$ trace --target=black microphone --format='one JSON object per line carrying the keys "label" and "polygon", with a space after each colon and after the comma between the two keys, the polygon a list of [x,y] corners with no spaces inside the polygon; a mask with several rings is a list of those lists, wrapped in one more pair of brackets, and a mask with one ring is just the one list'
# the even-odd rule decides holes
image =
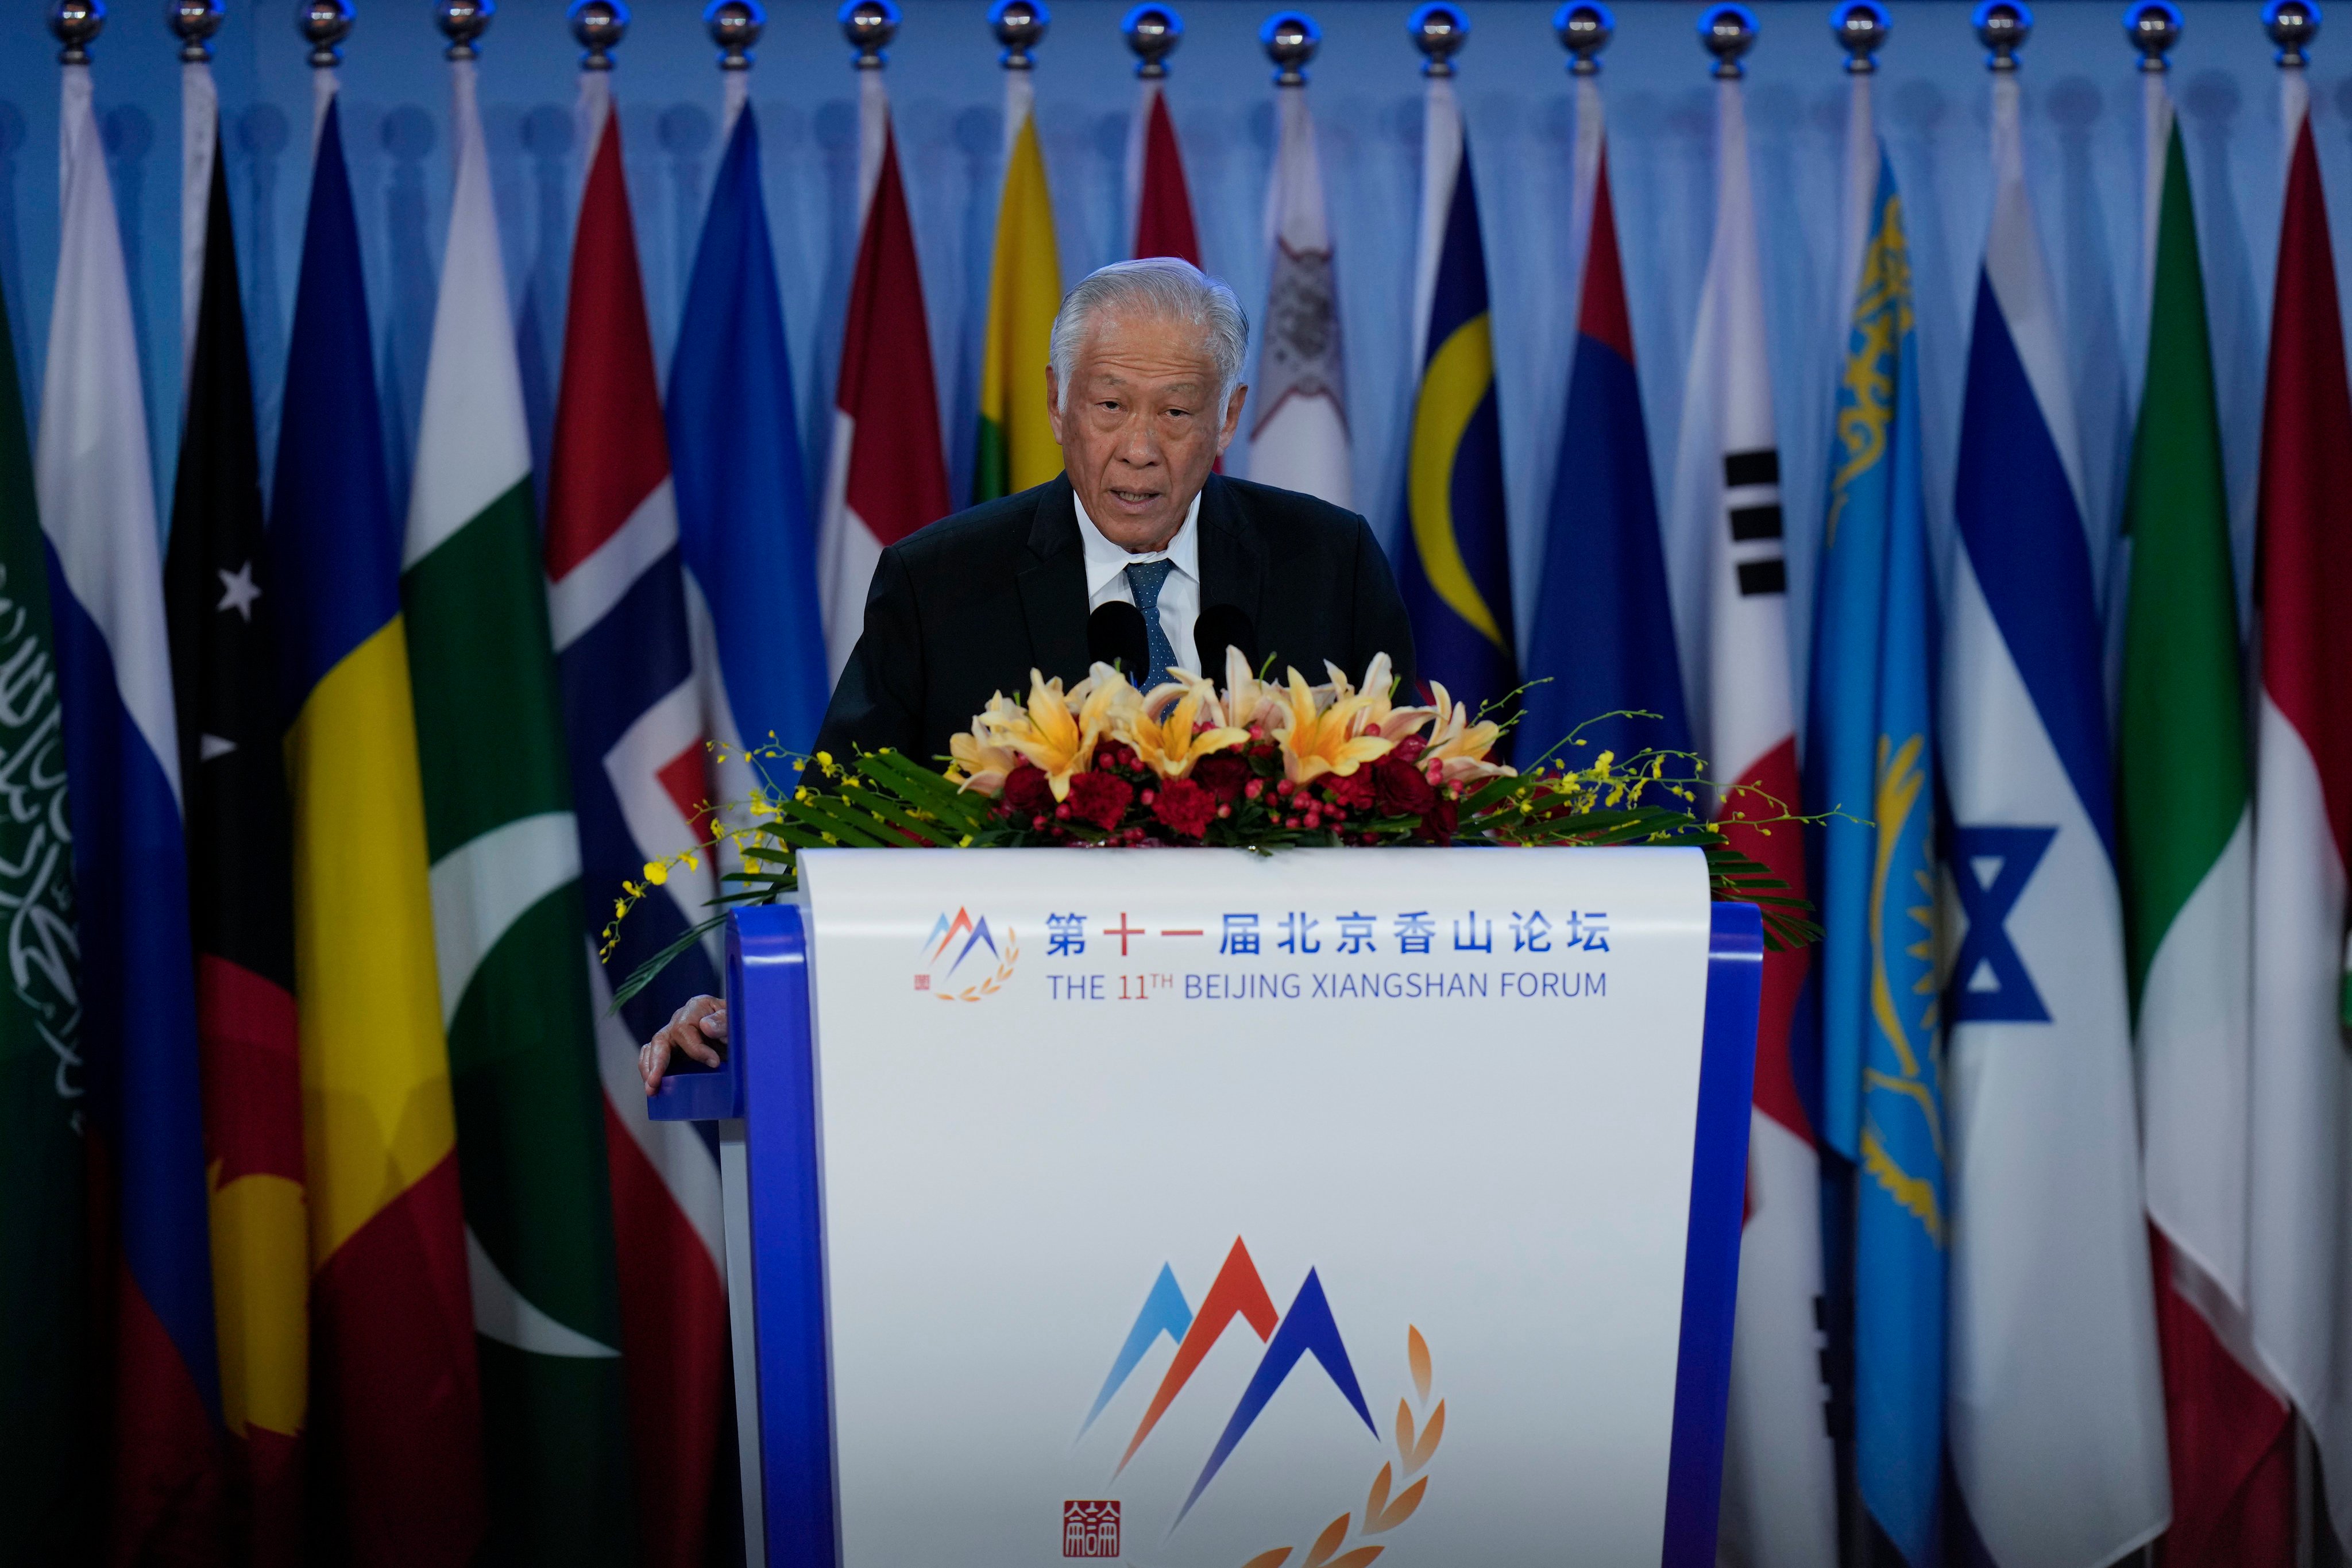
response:
{"label": "black microphone", "polygon": [[1145,687],[1153,683],[1153,676],[1145,674],[1149,644],[1144,620],[1139,608],[1130,602],[1111,601],[1092,611],[1087,626],[1090,662],[1112,664],[1121,669],[1130,681]]}
{"label": "black microphone", "polygon": [[1254,626],[1246,614],[1230,604],[1207,606],[1196,619],[1194,636],[1202,675],[1213,682],[1223,683],[1229,647],[1240,650],[1245,665],[1255,673],[1260,658]]}

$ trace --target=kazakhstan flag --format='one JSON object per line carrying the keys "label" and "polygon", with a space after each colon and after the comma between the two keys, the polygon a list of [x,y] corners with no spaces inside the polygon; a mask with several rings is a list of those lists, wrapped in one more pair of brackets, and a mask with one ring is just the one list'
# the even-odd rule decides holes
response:
{"label": "kazakhstan flag", "polygon": [[1409,448],[1405,513],[1411,529],[1399,576],[1411,617],[1419,674],[1475,708],[1505,696],[1518,684],[1488,293],[1475,196],[1460,111],[1450,79],[1432,77],[1428,83],[1419,267],[1417,272],[1422,369]]}
{"label": "kazakhstan flag", "polygon": [[1935,950],[1935,731],[1931,651],[1937,645],[1933,588],[1922,507],[1918,399],[1912,288],[1901,201],[1881,150],[1841,380],[1815,626],[1807,785],[1813,809],[1842,811],[1817,833],[1815,879],[1826,934],[1821,960],[1824,1139],[1857,1165],[1853,1266],[1856,1481],[1874,1520],[1915,1568],[1933,1556],[1943,1449],[1946,1260],[1949,1223]]}

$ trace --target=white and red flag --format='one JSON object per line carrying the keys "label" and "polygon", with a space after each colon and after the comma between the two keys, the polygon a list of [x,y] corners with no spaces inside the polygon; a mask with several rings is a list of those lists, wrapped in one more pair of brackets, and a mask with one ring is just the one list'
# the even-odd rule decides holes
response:
{"label": "white and red flag", "polygon": [[1337,291],[1334,250],[1304,70],[1291,70],[1276,88],[1279,138],[1264,223],[1270,265],[1255,387],[1246,477],[1257,482],[1307,493],[1341,507],[1352,507],[1352,458],[1346,408],[1345,360]]}
{"label": "white and red flag", "polygon": [[[1701,674],[1691,690],[1694,728],[1726,819],[1792,811],[1800,795],[1787,618],[1786,564],[1760,267],[1740,79],[1717,81],[1717,184],[1714,237],[1689,362],[1669,536],[1696,570],[1683,625],[1697,628],[1683,665]],[[1726,1521],[1757,1563],[1797,1563],[1806,1552],[1833,1549],[1831,1452],[1823,1422],[1816,1304],[1822,1289],[1818,1160],[1790,1061],[1790,1028],[1810,958],[1801,948],[1766,955],[1748,1177],[1749,1215],[1743,1240],[1727,1440]],[[1732,826],[1732,841],[1800,893],[1806,883],[1802,832]]]}
{"label": "white and red flag", "polygon": [[[581,101],[590,153],[575,236],[563,356],[551,462],[544,547],[551,632],[562,677],[581,851],[584,931],[592,945],[627,881],[708,838],[707,749],[684,597],[677,507],[609,74],[583,71]],[[693,1124],[647,1120],[635,1050],[688,995],[720,989],[709,950],[698,943],[614,1016],[604,970],[589,955],[609,1155],[638,1525],[646,1564],[701,1563],[726,1419],[730,1357],[716,1152]],[[677,868],[619,929],[612,972],[625,974],[707,917],[715,889],[709,856]]]}
{"label": "white and red flag", "polygon": [[860,237],[844,331],[834,430],[818,547],[829,680],[837,680],[859,637],[867,591],[882,550],[950,510],[920,276],[885,89],[877,65],[860,71]]}
{"label": "white and red flag", "polygon": [[2289,157],[2273,310],[2258,502],[2261,698],[2258,716],[2253,916],[2253,1037],[2250,1128],[2249,1303],[2256,1350],[2315,1436],[2327,1494],[2315,1516],[2331,1521],[2338,1541],[2352,1546],[2352,1056],[2346,1035],[2347,858],[2352,851],[2352,412],[2334,262],[2303,68],[2283,70]]}
{"label": "white and red flag", "polygon": [[1131,126],[1127,153],[1127,186],[1133,206],[1133,258],[1170,257],[1202,266],[1198,231],[1179,143],[1165,96],[1164,67],[1160,75],[1141,75],[1137,110]]}

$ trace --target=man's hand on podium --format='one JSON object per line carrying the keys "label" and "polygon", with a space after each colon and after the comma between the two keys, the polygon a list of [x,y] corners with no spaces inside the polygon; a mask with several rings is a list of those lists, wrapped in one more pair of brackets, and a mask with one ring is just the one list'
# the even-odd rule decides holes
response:
{"label": "man's hand on podium", "polygon": [[656,1091],[663,1079],[674,1052],[679,1052],[709,1068],[722,1065],[720,1049],[729,1042],[725,1005],[719,997],[706,994],[694,997],[677,1010],[671,1020],[640,1050],[639,1068],[648,1096]]}

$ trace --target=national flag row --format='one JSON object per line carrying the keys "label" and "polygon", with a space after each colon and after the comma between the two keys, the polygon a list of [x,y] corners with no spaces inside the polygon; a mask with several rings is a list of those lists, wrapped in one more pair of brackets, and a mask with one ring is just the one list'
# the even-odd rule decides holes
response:
{"label": "national flag row", "polygon": [[[252,380],[203,7],[184,7],[184,405],[169,534],[158,526],[127,274],[91,95],[91,10],[62,11],[61,250],[37,440],[0,364],[0,741],[11,761],[0,837],[13,959],[0,998],[0,1510],[11,1562],[698,1563],[735,1555],[727,1330],[715,1152],[693,1128],[648,1122],[632,1062],[658,1010],[716,980],[699,946],[669,992],[613,1015],[594,944],[623,880],[708,835],[708,801],[741,791],[705,743],[809,735],[825,689],[814,574],[751,113],[730,75],[727,150],[695,263],[695,320],[658,386],[607,69],[583,71],[580,108],[591,151],[578,218],[554,447],[541,519],[474,73],[484,7],[452,33],[453,199],[407,517],[394,516],[336,76],[336,16],[314,7],[312,167],[274,476],[265,519]],[[705,919],[709,868],[622,942],[628,963]]]}
{"label": "national flag row", "polygon": [[[1926,521],[1917,349],[1905,203],[1873,124],[1870,61],[1890,18],[1863,0],[1838,18],[1851,58],[1836,414],[1812,626],[1788,625],[1776,447],[1738,62],[1757,26],[1742,6],[1717,5],[1699,24],[1717,63],[1716,232],[1686,375],[1672,507],[1706,552],[1697,626],[1675,620],[1643,441],[1594,79],[1579,80],[1581,313],[1531,663],[1555,679],[1526,698],[1537,738],[1599,710],[1645,710],[1604,731],[1619,752],[1692,745],[1713,761],[1726,814],[1796,801],[1822,817],[1802,835],[1738,826],[1743,843],[1815,898],[1828,935],[1816,952],[1768,957],[1724,1502],[1724,1561],[1765,1565],[1991,1561],[2007,1568],[2096,1568],[2154,1544],[2168,1563],[2286,1565],[2352,1539],[2352,993],[2347,992],[2347,858],[2352,823],[2352,399],[2305,70],[2315,10],[2277,0],[2266,19],[2280,49],[2285,183],[2261,453],[2253,624],[2240,626],[2220,424],[2189,180],[2163,66],[2181,16],[2154,3],[2126,16],[2145,63],[2147,363],[2122,517],[2088,514],[2053,284],[2026,190],[2018,59],[2032,17],[2016,0],[1987,0],[1975,19],[1990,53],[1993,207],[1969,345],[1953,503],[1958,538],[1940,586]],[[2093,576],[2092,534],[2118,526],[2126,554],[2111,609]],[[1801,749],[1787,647],[1799,629],[1813,641]],[[2121,692],[2111,720],[2103,651],[2105,616],[2121,621]],[[1421,407],[1451,395],[1433,335]],[[1464,437],[1454,448],[1454,484],[1490,461]],[[1444,556],[1413,510],[1423,562]],[[1542,651],[1568,628],[1575,658]]]}

